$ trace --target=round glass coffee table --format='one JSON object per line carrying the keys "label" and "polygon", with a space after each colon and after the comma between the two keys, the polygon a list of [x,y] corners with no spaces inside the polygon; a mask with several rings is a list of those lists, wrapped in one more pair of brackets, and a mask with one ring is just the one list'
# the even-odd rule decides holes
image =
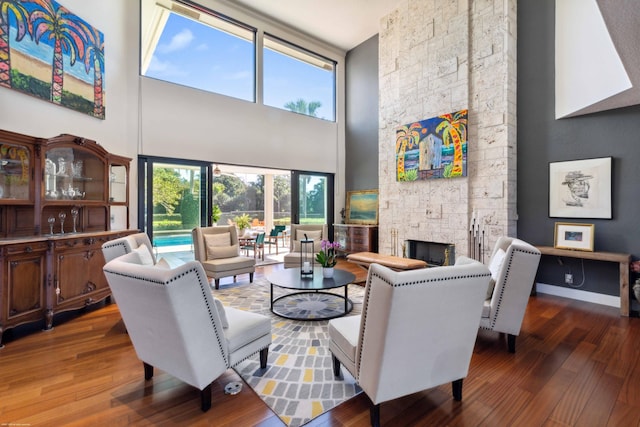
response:
{"label": "round glass coffee table", "polygon": [[[300,268],[290,268],[271,272],[266,277],[270,284],[270,306],[273,313],[281,317],[297,320],[324,320],[347,315],[354,307],[348,296],[348,285],[355,280],[355,275],[349,272],[334,268],[334,274],[332,278],[323,278],[322,268],[314,268],[313,277],[305,278],[301,277]],[[274,286],[298,291],[279,296],[274,299]],[[344,286],[344,296],[326,291]]]}

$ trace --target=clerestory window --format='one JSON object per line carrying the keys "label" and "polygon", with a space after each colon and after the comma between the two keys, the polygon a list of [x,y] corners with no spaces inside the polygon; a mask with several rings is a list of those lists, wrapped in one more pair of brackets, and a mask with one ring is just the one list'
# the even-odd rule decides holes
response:
{"label": "clerestory window", "polygon": [[264,104],[298,113],[331,121],[335,121],[335,62],[331,60],[265,33],[263,40],[263,70]]}
{"label": "clerestory window", "polygon": [[[264,105],[335,122],[336,62],[272,35],[260,32],[255,28],[217,13],[190,1],[176,0],[142,0],[141,27],[141,75],[206,91],[217,93],[256,103],[256,88],[261,86]],[[256,55],[262,55],[262,84],[257,86]],[[263,50],[256,52],[257,35],[262,36]]]}
{"label": "clerestory window", "polygon": [[255,47],[256,29],[237,22],[194,4],[168,0],[143,0],[142,21],[141,75],[207,91],[255,102]]}

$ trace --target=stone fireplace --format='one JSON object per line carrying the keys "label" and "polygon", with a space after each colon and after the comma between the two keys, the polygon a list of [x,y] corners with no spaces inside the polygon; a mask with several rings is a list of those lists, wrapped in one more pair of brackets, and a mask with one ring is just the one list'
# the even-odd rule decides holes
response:
{"label": "stone fireplace", "polygon": [[[406,0],[381,20],[379,36],[379,251],[383,254],[394,254],[398,241],[445,242],[458,250],[457,256],[469,255],[470,223],[474,217],[485,234],[484,258],[488,260],[490,250],[500,235],[517,236],[516,187],[517,145],[516,136],[516,68],[517,0],[507,0],[503,2],[464,0],[428,2]],[[467,177],[403,182],[396,181],[396,131],[401,125],[468,108],[467,139]]]}
{"label": "stone fireplace", "polygon": [[455,244],[432,242],[417,240],[405,240],[406,250],[406,256],[409,258],[425,261],[429,266],[434,266],[453,265],[455,262]]}

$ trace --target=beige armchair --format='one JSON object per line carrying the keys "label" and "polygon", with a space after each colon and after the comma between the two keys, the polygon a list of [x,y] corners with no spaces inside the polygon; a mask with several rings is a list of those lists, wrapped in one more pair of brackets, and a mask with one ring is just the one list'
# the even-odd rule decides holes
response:
{"label": "beige armchair", "polygon": [[146,263],[138,250],[109,261],[103,269],[110,287],[118,302],[118,306],[138,358],[143,362],[145,379],[150,380],[156,367],[201,390],[201,409],[206,412],[211,406],[211,388],[213,381],[228,369],[255,353],[260,353],[260,366],[264,369],[267,364],[268,348],[271,342],[271,322],[269,317],[224,306],[212,297],[207,278],[202,266],[198,261],[191,261],[172,269],[160,262],[155,265]]}
{"label": "beige armchair", "polygon": [[192,230],[195,259],[201,263],[208,277],[212,277],[215,282],[215,289],[219,289],[220,278],[233,276],[234,282],[239,274],[249,273],[250,282],[253,282],[256,260],[252,257],[244,256],[240,255],[238,238],[236,227],[232,225],[229,226],[198,227]]}
{"label": "beige armchair", "polygon": [[333,356],[335,376],[339,376],[341,363],[351,373],[371,401],[371,423],[375,426],[379,425],[379,412],[381,403],[452,381],[453,399],[462,400],[462,383],[467,374],[477,334],[483,303],[491,276],[487,267],[478,262],[465,257],[458,257],[454,266],[437,267],[397,272],[378,264],[370,264],[361,315],[329,320],[329,348]]}
{"label": "beige armchair", "polygon": [[300,240],[304,239],[304,235],[307,234],[307,237],[314,240],[314,252],[319,252],[321,248],[321,240],[329,240],[328,233],[328,228],[326,224],[322,225],[295,224],[291,224],[290,245],[290,252],[284,256],[284,268],[290,268],[299,267],[301,255],[300,246]]}
{"label": "beige armchair", "polygon": [[518,239],[509,237],[500,237],[494,247],[489,266],[492,276],[491,286],[493,290],[489,289],[482,313],[480,328],[507,334],[508,351],[515,353],[515,342],[521,328],[522,322],[537,271],[541,255],[540,251],[528,243]]}

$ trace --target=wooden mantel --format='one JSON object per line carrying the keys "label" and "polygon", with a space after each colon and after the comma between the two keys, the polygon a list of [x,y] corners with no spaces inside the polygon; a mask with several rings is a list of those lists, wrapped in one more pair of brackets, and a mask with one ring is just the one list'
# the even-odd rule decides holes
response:
{"label": "wooden mantel", "polygon": [[620,310],[621,316],[629,316],[630,309],[629,292],[629,267],[631,258],[630,254],[606,252],[594,252],[574,250],[561,249],[545,246],[537,246],[543,255],[577,258],[591,260],[619,263],[620,297]]}

